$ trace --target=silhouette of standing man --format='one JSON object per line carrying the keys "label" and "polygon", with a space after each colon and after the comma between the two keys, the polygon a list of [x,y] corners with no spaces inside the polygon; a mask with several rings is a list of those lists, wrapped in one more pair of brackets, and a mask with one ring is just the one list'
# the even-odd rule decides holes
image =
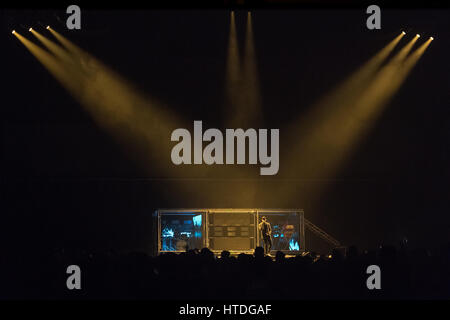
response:
{"label": "silhouette of standing man", "polygon": [[265,254],[269,254],[272,246],[271,232],[272,232],[271,226],[269,222],[267,222],[267,220],[265,216],[264,215],[261,219],[261,223],[259,223],[258,227],[261,232],[264,243],[264,250]]}

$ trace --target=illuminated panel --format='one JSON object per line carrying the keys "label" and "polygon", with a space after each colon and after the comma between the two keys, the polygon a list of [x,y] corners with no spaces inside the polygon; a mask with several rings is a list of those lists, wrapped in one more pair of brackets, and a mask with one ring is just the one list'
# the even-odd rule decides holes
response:
{"label": "illuminated panel", "polygon": [[[260,223],[262,215],[267,218],[267,222],[271,223],[272,233],[272,251],[299,251],[301,247],[300,242],[300,214],[296,212],[260,212],[259,215]],[[262,238],[260,235],[261,242],[259,245],[263,247]]]}
{"label": "illuminated panel", "polygon": [[160,244],[161,251],[186,251],[186,249],[200,249],[204,247],[202,227],[202,215],[197,213],[161,213],[160,218],[161,233]]}

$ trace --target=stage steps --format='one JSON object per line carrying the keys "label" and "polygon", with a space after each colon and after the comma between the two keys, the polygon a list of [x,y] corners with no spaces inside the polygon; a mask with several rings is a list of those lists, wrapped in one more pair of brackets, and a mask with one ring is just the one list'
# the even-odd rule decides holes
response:
{"label": "stage steps", "polygon": [[329,243],[335,247],[342,247],[341,243],[333,237],[317,226],[308,220],[306,219],[304,219],[305,225],[308,229]]}

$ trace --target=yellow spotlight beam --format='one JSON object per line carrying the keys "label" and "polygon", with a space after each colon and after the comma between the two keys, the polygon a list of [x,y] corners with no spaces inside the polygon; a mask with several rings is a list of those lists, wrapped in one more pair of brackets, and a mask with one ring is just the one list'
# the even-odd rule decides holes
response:
{"label": "yellow spotlight beam", "polygon": [[394,57],[388,64],[381,69],[363,95],[359,98],[349,114],[343,118],[341,125],[334,135],[338,138],[334,141],[338,147],[340,154],[333,165],[328,169],[333,173],[351,153],[355,149],[355,145],[359,142],[372,127],[391,99],[404,82],[411,71],[432,40],[428,40],[407,58],[405,57],[419,37],[415,37],[399,52],[398,56]]}
{"label": "yellow spotlight beam", "polygon": [[405,77],[408,73],[409,73],[419,60],[425,52],[428,47],[434,39],[435,38],[431,37],[418,48],[408,57],[404,63],[403,68],[403,73],[407,73],[401,76]]}
{"label": "yellow spotlight beam", "polygon": [[[364,109],[370,109],[374,112],[378,110],[381,111],[378,107],[387,102],[398,89],[405,78],[403,74],[405,59],[418,39],[419,35],[417,35],[412,39],[387,63],[376,75],[370,85],[364,90],[364,94],[359,98],[352,110],[357,110],[359,106]],[[363,106],[365,106],[372,106],[369,108]]]}
{"label": "yellow spotlight beam", "polygon": [[[177,128],[190,128],[193,123],[187,123],[174,114],[160,102],[142,95],[128,82],[88,53],[75,45],[54,30],[51,31],[58,40],[70,51],[73,61],[67,62],[62,59],[52,59],[64,62],[65,72],[69,79],[69,86],[64,82],[65,86],[69,91],[91,115],[98,124],[135,153],[131,156],[146,168],[153,170],[157,169],[156,174],[163,174],[177,178],[189,177],[204,178],[208,172],[204,166],[173,166],[170,159],[171,149],[175,143],[170,141],[171,132]],[[208,169],[214,169],[214,174],[223,177],[243,177],[253,171],[227,166],[207,166]],[[58,52],[55,43],[36,33],[35,35],[52,51]],[[241,198],[250,196],[248,190],[242,190]],[[204,190],[196,194],[203,199]]]}
{"label": "yellow spotlight beam", "polygon": [[[130,84],[89,54],[76,46],[53,30],[59,39],[72,54],[75,62],[67,63],[63,59],[59,59],[18,34],[14,33],[30,51],[81,104],[99,126],[107,131],[131,152],[130,156],[156,177],[167,176],[184,182],[167,185],[169,191],[168,198],[175,192],[182,192],[188,196],[200,206],[209,203],[221,203],[225,206],[238,206],[244,204],[255,203],[255,191],[253,181],[244,181],[237,184],[233,182],[232,193],[230,189],[230,182],[215,182],[203,179],[207,171],[204,166],[175,166],[171,164],[170,157],[171,146],[170,135],[173,129],[180,127],[188,128],[193,123],[185,124],[160,103],[155,100],[141,95]],[[229,166],[219,166],[217,175],[225,178],[236,177],[242,178],[253,171]],[[55,49],[50,42],[46,42],[49,49]],[[211,191],[211,188],[215,189],[209,195],[205,196],[207,190]],[[187,182],[194,178],[192,183]]]}
{"label": "yellow spotlight beam", "polygon": [[371,119],[371,122],[365,121],[365,128],[366,130],[370,128],[369,124],[374,122],[375,118],[374,116],[380,113],[385,108],[383,108],[397,91],[404,82],[412,69],[428,47],[432,40],[429,39],[407,57],[407,55],[419,37],[417,36],[402,49],[396,57],[384,67],[379,72],[370,86],[365,92],[356,105],[356,110],[361,110],[361,119],[366,120]]}
{"label": "yellow spotlight beam", "polygon": [[56,39],[70,52],[77,55],[81,56],[85,54],[85,52],[80,48],[64,37],[52,28],[49,26],[48,25],[46,29],[49,30]]}
{"label": "yellow spotlight beam", "polygon": [[245,128],[248,127],[260,127],[262,119],[261,104],[261,96],[258,72],[257,69],[257,62],[255,50],[252,20],[252,16],[250,12],[248,12],[247,17],[246,31],[244,53],[242,83],[240,91],[244,99],[243,104],[239,109],[237,115],[240,116],[236,121],[237,126]]}
{"label": "yellow spotlight beam", "polygon": [[72,81],[70,81],[70,77],[67,73],[64,66],[58,61],[52,55],[35,44],[15,31],[14,34],[25,47],[48,69],[51,74],[65,86],[72,90],[76,89],[75,88]]}
{"label": "yellow spotlight beam", "polygon": [[[320,103],[313,111],[297,124],[300,128],[293,131],[294,138],[300,140],[295,148],[289,148],[290,155],[285,155],[286,159],[291,159],[286,167],[288,172],[294,176],[304,178],[328,178],[333,177],[340,166],[349,155],[352,147],[370,127],[376,117],[381,111],[382,107],[399,87],[396,74],[400,69],[402,60],[411,49],[418,37],[415,37],[380,70],[376,74],[376,71],[383,61],[394,47],[391,43],[364,67],[357,74],[356,79],[361,79],[359,85],[354,81],[349,81],[338,90],[338,94],[332,94]],[[320,196],[321,184],[316,184],[307,191],[310,199]],[[280,190],[280,197],[294,197],[295,190]],[[352,83],[360,88],[355,96]],[[362,82],[361,73],[366,74],[366,79]],[[398,42],[398,36],[393,42]]]}
{"label": "yellow spotlight beam", "polygon": [[252,16],[248,11],[247,18],[244,52],[244,58],[241,66],[243,70],[239,70],[239,61],[234,22],[234,14],[231,18],[232,20],[230,30],[229,50],[227,71],[228,75],[227,80],[227,91],[229,104],[227,107],[229,113],[232,117],[228,120],[228,125],[232,127],[240,127],[244,128],[251,127],[258,127],[262,121],[261,104],[261,95],[258,77],[252,22]]}
{"label": "yellow spotlight beam", "polygon": [[[234,112],[231,113],[232,117],[228,126],[238,128],[257,128],[262,126],[263,116],[261,108],[261,103],[262,99],[260,90],[259,77],[257,67],[257,61],[255,49],[252,15],[249,11],[247,15],[244,50],[241,73],[241,77],[236,93],[239,97],[237,100],[238,105],[233,106]],[[257,180],[252,180],[247,185],[243,194],[247,195],[246,201],[250,202],[255,197],[255,193],[258,187]],[[240,169],[238,171],[241,177],[247,174]]]}
{"label": "yellow spotlight beam", "polygon": [[[256,67],[256,63],[251,15],[249,12],[246,29],[246,40],[244,50],[244,61],[240,59],[236,26],[235,11],[230,11],[230,22],[226,63],[225,98],[226,104],[224,107],[226,127],[236,128],[240,127],[245,128],[251,127],[251,122],[257,122],[259,116],[260,96],[258,78]],[[231,177],[242,178],[254,176],[255,171],[251,169],[247,169],[237,166],[206,167],[205,172],[209,176],[214,175],[218,177]],[[253,197],[255,193],[255,186],[253,181],[246,183],[251,186],[242,187],[242,192],[236,192],[242,200],[244,196],[246,201],[250,201],[249,197]],[[226,190],[221,191],[217,191],[215,197],[219,200],[221,194],[225,194]]]}
{"label": "yellow spotlight beam", "polygon": [[[360,95],[362,91],[372,79],[372,78],[381,65],[401,40],[405,34],[402,32],[392,40],[368,61],[349,76],[339,85],[327,94],[310,108],[310,110],[307,114],[303,114],[291,124],[288,130],[290,136],[296,141],[301,137],[315,129],[317,123],[328,117],[334,110],[348,106]],[[283,159],[290,158],[291,149],[283,157]]]}
{"label": "yellow spotlight beam", "polygon": [[[303,114],[297,119],[293,123],[288,130],[288,135],[296,141],[300,138],[305,136],[317,129],[317,124],[324,121],[327,117],[331,117],[334,110],[338,110],[350,105],[356,99],[371,80],[374,74],[403,37],[405,33],[400,33],[374,56],[356,71],[352,74],[341,84],[327,94],[320,100],[312,106],[307,114]],[[291,159],[290,154],[292,150],[282,156],[283,159]],[[295,167],[296,161],[292,160],[287,168]],[[297,155],[303,158],[304,155]]]}
{"label": "yellow spotlight beam", "polygon": [[400,41],[405,35],[407,33],[403,32],[397,36],[390,42],[372,58],[368,62],[352,75],[346,84],[347,85],[346,89],[352,89],[350,88],[359,83],[361,87],[365,85],[364,81],[368,80],[378,69],[380,66],[394,49]]}
{"label": "yellow spotlight beam", "polygon": [[403,61],[408,54],[411,50],[415,43],[419,38],[421,36],[417,35],[406,44],[396,55],[393,59],[393,62],[396,62]]}
{"label": "yellow spotlight beam", "polygon": [[[59,35],[58,39],[70,48],[73,53],[83,54],[82,58],[77,55],[71,63],[59,59],[39,47],[23,37],[16,32],[15,34],[19,39],[80,103],[91,115],[98,125],[109,132],[127,148],[133,158],[143,164],[146,169],[157,167],[159,172],[163,172],[169,175],[173,174],[170,159],[170,152],[171,148],[170,135],[173,129],[185,126],[176,116],[167,112],[163,105],[155,100],[143,96],[129,83],[97,60],[74,45],[66,39]],[[33,34],[55,52],[59,52],[63,49],[55,47],[56,45],[36,32]],[[163,155],[169,158],[163,160]]]}
{"label": "yellow spotlight beam", "polygon": [[[232,123],[236,121],[235,115],[239,115],[242,104],[242,94],[240,86],[241,82],[240,75],[240,63],[238,43],[235,20],[235,15],[234,11],[231,11],[230,16],[230,21],[226,67],[225,91],[226,97],[226,104],[224,107],[225,116],[229,119],[227,121]],[[229,118],[231,114],[233,116]]]}
{"label": "yellow spotlight beam", "polygon": [[74,61],[73,57],[65,50],[59,46],[36,31],[32,29],[32,34],[51,52],[66,63],[73,63]]}
{"label": "yellow spotlight beam", "polygon": [[330,100],[335,100],[337,97],[345,95],[346,98],[351,97],[355,97],[366,86],[368,81],[370,81],[372,76],[376,73],[381,65],[395,48],[403,37],[404,37],[405,33],[403,32],[398,35],[392,40],[374,56],[356,71],[345,80],[341,85],[334,90],[328,98]]}

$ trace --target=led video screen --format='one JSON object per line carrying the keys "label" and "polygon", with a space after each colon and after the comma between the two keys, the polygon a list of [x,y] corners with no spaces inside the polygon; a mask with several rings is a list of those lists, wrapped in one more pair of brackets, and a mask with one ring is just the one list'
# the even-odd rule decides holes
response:
{"label": "led video screen", "polygon": [[160,251],[186,251],[186,249],[200,249],[204,247],[204,242],[202,222],[202,214],[198,212],[193,213],[162,213],[160,216]]}
{"label": "led video screen", "polygon": [[[298,251],[304,246],[300,242],[300,214],[297,212],[259,212],[259,222],[261,222],[261,217],[265,216],[270,224],[272,229],[272,251]],[[264,246],[262,240],[260,235],[260,246]]]}

